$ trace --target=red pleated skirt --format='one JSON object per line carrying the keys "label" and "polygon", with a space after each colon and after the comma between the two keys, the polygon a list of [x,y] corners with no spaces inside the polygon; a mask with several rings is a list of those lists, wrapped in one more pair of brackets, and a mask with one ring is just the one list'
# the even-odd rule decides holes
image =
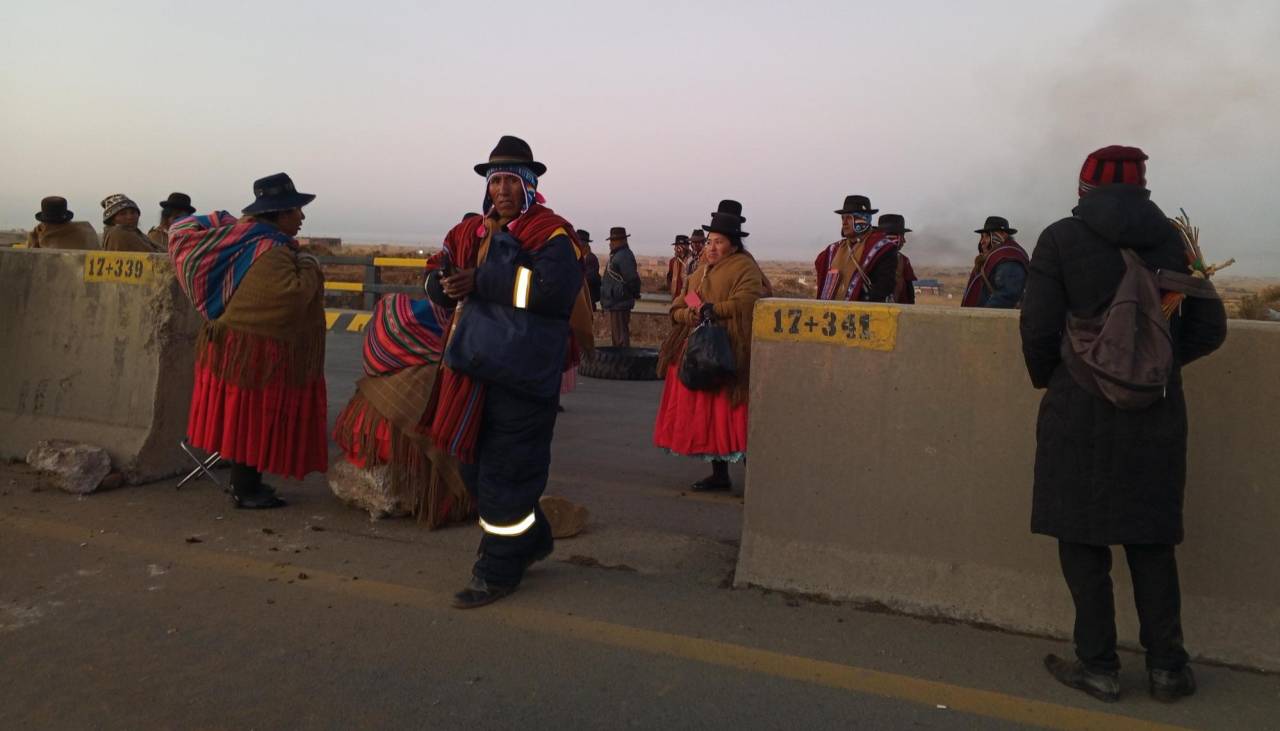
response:
{"label": "red pleated skirt", "polygon": [[223,380],[208,364],[197,360],[188,427],[188,439],[196,447],[208,452],[218,451],[224,459],[248,465],[260,471],[300,479],[310,472],[325,472],[328,466],[327,439],[327,395],[323,374],[299,386],[288,385],[282,372],[261,387],[248,388]]}
{"label": "red pleated skirt", "polygon": [[747,449],[748,407],[746,403],[733,406],[730,388],[713,391],[692,391],[681,383],[678,376],[678,364],[673,364],[666,373],[665,385],[654,429],[654,444],[677,455],[737,462],[744,457]]}

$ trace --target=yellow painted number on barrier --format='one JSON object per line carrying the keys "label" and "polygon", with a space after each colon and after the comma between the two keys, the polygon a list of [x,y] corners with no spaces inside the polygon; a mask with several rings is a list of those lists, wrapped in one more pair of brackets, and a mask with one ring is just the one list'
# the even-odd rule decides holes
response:
{"label": "yellow painted number on barrier", "polygon": [[154,264],[149,254],[122,252],[86,253],[84,282],[108,282],[132,284],[141,284],[150,280],[154,273]]}
{"label": "yellow painted number on barrier", "polygon": [[884,351],[895,350],[899,310],[890,306],[851,303],[782,301],[777,303],[764,302],[754,311],[753,336],[761,340],[828,344]]}

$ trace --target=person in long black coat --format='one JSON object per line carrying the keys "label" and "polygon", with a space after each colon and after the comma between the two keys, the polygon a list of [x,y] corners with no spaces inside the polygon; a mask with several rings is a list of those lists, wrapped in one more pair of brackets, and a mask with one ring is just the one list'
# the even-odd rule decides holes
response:
{"label": "person in long black coat", "polygon": [[1151,267],[1189,273],[1185,248],[1176,229],[1145,190],[1145,154],[1135,148],[1114,147],[1093,153],[1082,171],[1081,198],[1071,217],[1054,223],[1043,232],[1033,253],[1021,318],[1024,358],[1034,387],[1047,389],[1039,410],[1031,531],[1057,538],[1062,569],[1076,608],[1074,636],[1078,661],[1068,662],[1049,655],[1045,663],[1058,680],[1108,701],[1119,696],[1110,545],[1124,545],[1130,568],[1153,696],[1168,701],[1193,693],[1195,688],[1182,638],[1179,589],[1174,547],[1183,540],[1183,507],[1188,423],[1180,367],[1217,349],[1226,337],[1225,311],[1220,300],[1188,298],[1170,321],[1176,361],[1164,398],[1145,410],[1123,411],[1079,386],[1063,363],[1060,354],[1067,316],[1091,317],[1108,307],[1126,269],[1120,248],[1131,248]]}

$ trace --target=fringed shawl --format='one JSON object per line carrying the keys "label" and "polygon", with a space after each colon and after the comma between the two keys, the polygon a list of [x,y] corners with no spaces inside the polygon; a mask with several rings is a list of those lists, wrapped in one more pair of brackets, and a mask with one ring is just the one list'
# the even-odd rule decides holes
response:
{"label": "fringed shawl", "polygon": [[[688,279],[687,290],[690,294],[696,292],[703,302],[713,302],[718,322],[726,328],[733,346],[736,364],[735,380],[724,388],[732,389],[731,396],[733,405],[745,403],[749,393],[750,353],[754,307],[757,300],[765,295],[764,274],[750,253],[739,251],[724,258],[713,266],[708,266],[705,261]],[[658,376],[665,377],[670,366],[682,358],[687,340],[697,319],[697,313],[689,309],[684,297],[677,296],[670,307],[671,318],[675,326],[659,350]]]}
{"label": "fringed shawl", "polygon": [[269,250],[283,246],[298,249],[295,240],[272,226],[250,220],[240,221],[225,211],[217,211],[209,215],[183,217],[170,225],[168,248],[181,286],[201,314],[208,320],[217,320],[225,311],[227,304],[254,262]]}

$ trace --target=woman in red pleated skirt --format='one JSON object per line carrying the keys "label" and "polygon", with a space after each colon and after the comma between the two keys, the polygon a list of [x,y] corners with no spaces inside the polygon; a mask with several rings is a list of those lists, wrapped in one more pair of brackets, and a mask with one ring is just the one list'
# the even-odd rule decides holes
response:
{"label": "woman in red pleated skirt", "polygon": [[[665,385],[654,429],[654,444],[674,454],[711,462],[712,474],[692,485],[692,491],[730,490],[728,463],[743,461],[747,448],[748,410],[747,400],[750,366],[751,321],[755,302],[765,294],[764,275],[752,256],[744,249],[742,239],[749,235],[741,230],[741,206],[733,201],[723,201],[708,226],[702,228],[710,233],[698,268],[687,280],[684,292],[677,293],[670,309],[674,328],[659,351],[659,373],[665,376]],[[689,337],[698,325],[709,322],[726,329],[735,359],[735,376],[712,390],[691,390],[677,376]]]}

